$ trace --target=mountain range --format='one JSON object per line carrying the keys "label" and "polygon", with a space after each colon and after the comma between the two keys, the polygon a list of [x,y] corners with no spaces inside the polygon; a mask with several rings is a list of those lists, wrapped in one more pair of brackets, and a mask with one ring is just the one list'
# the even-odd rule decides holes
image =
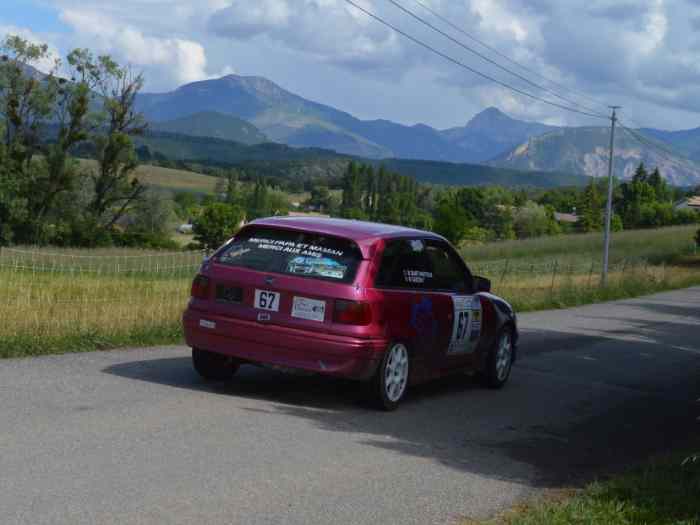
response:
{"label": "mountain range", "polygon": [[[557,127],[514,119],[493,107],[482,111],[461,127],[439,130],[423,124],[408,126],[385,120],[362,120],[335,108],[307,100],[284,89],[265,78],[230,75],[221,78],[191,83],[167,93],[139,95],[137,105],[157,130],[214,137],[251,144],[269,140],[295,147],[329,149],[342,154],[373,159],[403,159],[480,164],[517,170],[568,173],[572,175],[603,176],[607,174],[609,127]],[[663,149],[644,147],[622,130],[618,136],[615,173],[620,177],[629,177],[640,162],[660,168],[667,179],[678,186],[700,184],[700,168],[693,162],[700,161],[700,128],[681,131],[666,131],[647,128],[638,131]],[[673,148],[672,154],[664,153],[663,148]]]}
{"label": "mountain range", "polygon": [[242,119],[254,125],[271,140],[297,147],[317,147],[334,150],[343,154],[371,158],[399,158],[471,163],[486,162],[506,150],[516,147],[530,136],[540,134],[554,128],[541,124],[518,121],[507,116],[495,108],[489,108],[475,117],[464,126],[445,130],[438,130],[423,124],[408,126],[385,120],[362,120],[332,107],[307,100],[283,89],[265,78],[230,75],[218,79],[189,83],[169,93],[141,94],[138,99],[138,107],[157,127],[159,122],[185,118],[203,112],[214,112]]}
{"label": "mountain range", "polygon": [[[560,128],[529,139],[514,149],[503,153],[487,164],[496,167],[524,170],[554,171],[581,174],[593,177],[606,176],[608,172],[610,129],[603,127],[578,127],[574,128]],[[645,135],[647,144],[655,144],[656,148],[644,145],[622,128],[616,136],[614,171],[615,176],[622,179],[630,179],[641,162],[651,169],[658,167],[663,176],[672,184],[678,186],[694,186],[700,184],[700,165],[690,159],[700,160],[700,129],[681,132],[665,132],[657,130],[646,130],[636,132]],[[676,141],[676,137],[682,138],[684,142]]]}

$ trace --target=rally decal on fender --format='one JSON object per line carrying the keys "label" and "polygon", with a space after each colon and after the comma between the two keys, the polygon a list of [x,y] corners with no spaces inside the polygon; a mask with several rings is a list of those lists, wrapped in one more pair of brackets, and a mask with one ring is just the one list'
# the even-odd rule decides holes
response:
{"label": "rally decal on fender", "polygon": [[477,341],[481,332],[481,303],[479,298],[475,296],[453,296],[453,325],[452,336],[448,354],[457,354],[470,353],[474,351],[475,347],[473,343]]}

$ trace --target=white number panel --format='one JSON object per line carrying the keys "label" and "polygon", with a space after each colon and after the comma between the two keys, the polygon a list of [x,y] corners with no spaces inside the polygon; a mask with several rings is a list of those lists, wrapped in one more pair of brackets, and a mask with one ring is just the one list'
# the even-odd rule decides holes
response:
{"label": "white number panel", "polygon": [[479,298],[475,296],[453,296],[453,313],[454,317],[452,335],[450,346],[448,352],[450,354],[461,354],[470,353],[475,350],[481,331],[481,303]]}
{"label": "white number panel", "polygon": [[260,309],[268,311],[279,312],[280,293],[256,289],[255,292],[254,306],[256,309]]}

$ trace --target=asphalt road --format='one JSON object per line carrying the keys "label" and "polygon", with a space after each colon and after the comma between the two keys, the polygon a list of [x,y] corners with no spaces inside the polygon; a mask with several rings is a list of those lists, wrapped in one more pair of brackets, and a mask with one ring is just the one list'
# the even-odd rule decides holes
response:
{"label": "asphalt road", "polygon": [[463,517],[483,517],[537,491],[574,483],[662,451],[700,434],[700,287],[629,301],[521,316],[522,356],[506,389],[498,392],[483,390],[466,378],[453,378],[416,389],[398,412],[387,414],[367,409],[353,383],[287,376],[250,367],[228,384],[204,385],[191,369],[188,350],[182,347],[119,351],[0,362],[0,523],[5,524],[355,524],[439,524],[457,522]]}

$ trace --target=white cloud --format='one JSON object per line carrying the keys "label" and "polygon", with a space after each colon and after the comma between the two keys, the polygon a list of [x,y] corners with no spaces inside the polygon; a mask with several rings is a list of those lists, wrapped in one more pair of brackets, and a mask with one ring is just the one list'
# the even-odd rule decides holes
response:
{"label": "white cloud", "polygon": [[205,49],[200,43],[187,39],[158,37],[147,35],[137,28],[121,24],[109,17],[95,11],[68,9],[61,14],[62,20],[74,28],[83,38],[90,38],[90,47],[98,51],[112,53],[120,60],[141,68],[148,68],[157,72],[160,78],[169,79],[178,83],[185,83],[203,79],[209,76],[206,71],[207,61]]}
{"label": "white cloud", "polygon": [[0,25],[0,38],[4,39],[7,35],[14,35],[19,36],[34,44],[41,45],[46,44],[48,47],[48,55],[33,65],[40,71],[47,73],[54,69],[56,61],[60,59],[61,55],[57,48],[46,38],[33,32],[32,30],[25,28],[9,25]]}
{"label": "white cloud", "polygon": [[[398,60],[403,64],[407,58],[398,36],[370,19],[362,13],[342,0],[236,0],[228,6],[211,15],[209,26],[217,36],[238,40],[243,40],[259,37],[266,38],[300,52],[310,54],[323,61],[359,69],[370,69],[385,68]],[[358,5],[372,9],[373,5],[365,0],[357,0]]]}

